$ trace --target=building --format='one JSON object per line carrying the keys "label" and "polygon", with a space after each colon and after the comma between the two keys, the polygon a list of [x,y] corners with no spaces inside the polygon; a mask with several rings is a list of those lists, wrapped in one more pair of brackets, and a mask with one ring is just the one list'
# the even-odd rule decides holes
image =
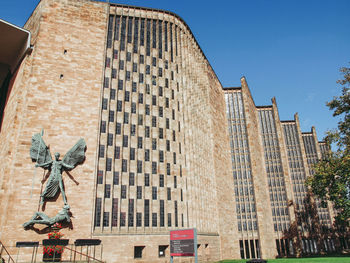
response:
{"label": "building", "polygon": [[[0,144],[0,156],[3,161],[0,167],[0,240],[11,249],[17,241],[29,240],[40,241],[46,237],[39,231],[23,230],[22,224],[40,209],[53,216],[64,204],[60,196],[43,207],[39,205],[43,179],[47,175],[32,163],[29,154],[32,135],[44,129],[44,139],[52,151],[67,152],[80,137],[85,138],[87,146],[85,163],[64,176],[65,189],[73,215],[72,228],[62,230],[71,241],[82,238],[97,238],[102,240],[104,260],[108,262],[169,262],[169,230],[195,227],[198,232],[198,254],[201,262],[232,258],[272,258],[281,256],[318,253],[322,249],[333,252],[336,244],[330,235],[322,239],[312,235],[309,218],[301,215],[308,212],[304,200],[311,199],[307,204],[316,204],[317,222],[329,228],[334,216],[331,207],[322,208],[319,201],[307,196],[304,180],[312,172],[310,164],[316,162],[328,148],[323,143],[319,143],[314,128],[311,133],[301,133],[297,114],[292,121],[280,121],[274,98],[271,106],[255,106],[245,78],[241,79],[241,87],[224,89],[186,23],[177,15],[167,11],[82,0],[41,0],[24,27],[31,45],[26,48],[20,64],[13,60],[11,69],[2,85],[6,95],[2,100]],[[293,227],[299,229],[293,237]]]}

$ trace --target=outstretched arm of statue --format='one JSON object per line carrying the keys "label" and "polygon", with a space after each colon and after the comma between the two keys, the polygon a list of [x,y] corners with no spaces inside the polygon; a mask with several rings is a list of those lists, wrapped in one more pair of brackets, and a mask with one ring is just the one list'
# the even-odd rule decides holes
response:
{"label": "outstretched arm of statue", "polygon": [[62,164],[65,168],[72,169],[75,167],[75,166],[67,164],[63,162],[62,163]]}
{"label": "outstretched arm of statue", "polygon": [[52,163],[53,161],[52,160],[50,161],[45,163],[39,164],[38,163],[34,165],[36,166],[34,167],[41,167],[46,166]]}

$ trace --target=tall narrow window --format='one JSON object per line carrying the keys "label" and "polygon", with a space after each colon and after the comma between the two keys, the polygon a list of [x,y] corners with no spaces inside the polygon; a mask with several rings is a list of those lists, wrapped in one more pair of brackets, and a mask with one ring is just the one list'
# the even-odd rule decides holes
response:
{"label": "tall narrow window", "polygon": [[137,173],[142,173],[142,162],[143,161],[139,160],[137,162]]}
{"label": "tall narrow window", "polygon": [[121,197],[122,199],[126,199],[126,185],[122,185],[121,188]]}
{"label": "tall narrow window", "polygon": [[105,187],[105,192],[104,197],[106,198],[110,198],[111,189],[111,185],[110,184],[106,184]]}
{"label": "tall narrow window", "polygon": [[[120,20],[120,16],[116,16],[115,21],[116,22],[115,25],[116,23],[115,28],[115,32],[114,36],[115,40],[119,40],[119,36]],[[116,60],[116,57],[115,58]]]}
{"label": "tall narrow window", "polygon": [[108,227],[109,225],[109,212],[104,212],[103,215],[103,225],[104,227]]}
{"label": "tall narrow window", "polygon": [[157,39],[156,37],[157,21],[155,20],[151,21],[153,22],[152,29],[152,47],[155,48],[156,48],[156,43]]}
{"label": "tall narrow window", "polygon": [[126,17],[122,17],[121,30],[120,45],[120,50],[125,50],[125,37],[126,33],[125,35],[126,25]]}
{"label": "tall narrow window", "polygon": [[113,227],[117,226],[117,222],[118,208],[118,198],[113,198],[112,201],[112,227]]}
{"label": "tall narrow window", "polygon": [[152,198],[153,200],[157,200],[157,188],[158,187],[154,186],[152,188]]}
{"label": "tall narrow window", "polygon": [[97,177],[97,184],[103,184],[103,171],[102,170],[98,170]]}
{"label": "tall narrow window", "polygon": [[145,187],[146,186],[150,186],[149,174],[147,173],[145,173],[144,178]]}
{"label": "tall narrow window", "polygon": [[109,133],[108,132],[107,144],[108,146],[112,146],[113,144],[113,134]]}
{"label": "tall narrow window", "polygon": [[129,177],[129,184],[130,186],[134,186],[135,184],[135,174],[132,172],[130,172]]}
{"label": "tall narrow window", "polygon": [[125,212],[121,212],[120,215],[120,226],[123,227],[125,226],[126,218],[126,213]]}
{"label": "tall narrow window", "polygon": [[132,28],[133,22],[132,17],[129,17],[128,19],[128,23],[127,38],[127,42],[130,43],[132,42]]}
{"label": "tall narrow window", "polygon": [[105,145],[99,145],[99,158],[104,158],[105,152]]}
{"label": "tall narrow window", "polygon": [[165,175],[161,174],[159,176],[159,187],[164,187],[164,176]]}
{"label": "tall narrow window", "polygon": [[103,98],[102,104],[102,108],[103,110],[107,110],[108,103],[108,99],[107,98]]}
{"label": "tall narrow window", "polygon": [[142,199],[142,186],[137,186],[137,199]]}
{"label": "tall narrow window", "polygon": [[178,210],[177,201],[174,201],[174,205],[175,219],[175,227],[178,227]]}
{"label": "tall narrow window", "polygon": [[150,30],[151,25],[150,23],[151,21],[150,20],[146,20],[146,32],[147,30],[146,35],[146,55],[149,56],[150,56],[150,33],[151,35]]}
{"label": "tall narrow window", "polygon": [[160,200],[160,227],[164,227],[164,200]]}
{"label": "tall narrow window", "polygon": [[157,213],[152,213],[152,227],[157,227]]}
{"label": "tall narrow window", "polygon": [[168,213],[168,227],[171,227],[171,213]]}
{"label": "tall narrow window", "polygon": [[118,171],[114,171],[113,176],[113,185],[119,185],[119,172]]}
{"label": "tall narrow window", "polygon": [[96,198],[95,211],[95,227],[99,227],[101,224],[101,214],[102,202],[102,198]]}
{"label": "tall narrow window", "polygon": [[158,21],[159,30],[157,31],[159,31],[158,34],[158,44],[159,58],[162,58],[162,21]]}
{"label": "tall narrow window", "polygon": [[149,226],[149,201],[150,200],[146,199],[144,201],[144,226],[147,227]]}
{"label": "tall narrow window", "polygon": [[137,227],[141,227],[142,225],[142,213],[138,212],[136,214],[136,225]]}
{"label": "tall narrow window", "polygon": [[111,48],[112,44],[112,40],[113,28],[113,17],[111,14],[109,17],[108,29],[107,40],[107,48]]}
{"label": "tall narrow window", "polygon": [[134,23],[134,41],[133,52],[136,53],[137,53],[138,49],[138,38],[139,22],[139,18],[135,18]]}
{"label": "tall narrow window", "polygon": [[129,199],[128,214],[128,226],[131,227],[129,226],[134,226],[134,199]]}
{"label": "tall narrow window", "polygon": [[140,46],[144,46],[144,34],[145,24],[145,20],[143,17],[141,20],[140,39]]}

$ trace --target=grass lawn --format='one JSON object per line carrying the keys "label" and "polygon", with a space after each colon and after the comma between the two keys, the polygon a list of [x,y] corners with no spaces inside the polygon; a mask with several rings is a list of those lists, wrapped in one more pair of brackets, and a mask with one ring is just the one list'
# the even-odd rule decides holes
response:
{"label": "grass lawn", "polygon": [[[334,263],[350,263],[350,257],[317,257],[313,258],[298,258],[278,259],[270,259],[269,258],[268,263]],[[217,263],[245,263],[249,260],[225,260],[224,261],[220,261]]]}

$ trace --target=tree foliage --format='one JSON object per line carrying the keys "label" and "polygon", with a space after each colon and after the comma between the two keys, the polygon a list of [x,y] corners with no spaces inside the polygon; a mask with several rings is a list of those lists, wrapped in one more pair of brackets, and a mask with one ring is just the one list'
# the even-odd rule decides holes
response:
{"label": "tree foliage", "polygon": [[329,109],[334,111],[332,116],[340,118],[337,129],[328,132],[325,141],[330,145],[334,145],[336,149],[333,151],[330,150],[328,154],[313,167],[315,172],[313,176],[308,179],[308,185],[311,186],[312,192],[323,200],[329,200],[333,202],[334,207],[337,211],[336,220],[339,226],[349,226],[350,212],[350,134],[350,68],[344,67],[340,69],[344,77],[345,78],[337,81],[342,87],[342,94],[333,98],[327,105]]}

